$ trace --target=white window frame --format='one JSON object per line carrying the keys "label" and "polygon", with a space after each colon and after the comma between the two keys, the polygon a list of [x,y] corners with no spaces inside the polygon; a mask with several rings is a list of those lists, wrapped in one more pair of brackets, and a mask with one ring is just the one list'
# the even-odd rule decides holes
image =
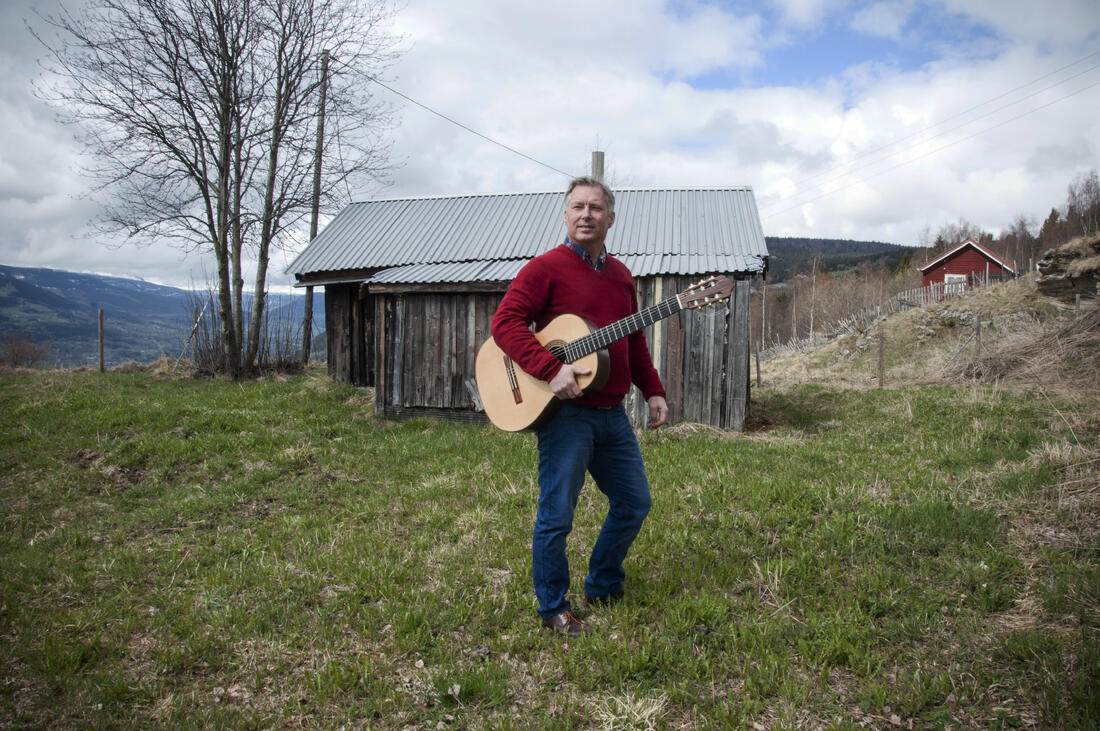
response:
{"label": "white window frame", "polygon": [[954,294],[958,294],[964,292],[967,284],[968,276],[964,274],[958,274],[944,273],[945,293]]}

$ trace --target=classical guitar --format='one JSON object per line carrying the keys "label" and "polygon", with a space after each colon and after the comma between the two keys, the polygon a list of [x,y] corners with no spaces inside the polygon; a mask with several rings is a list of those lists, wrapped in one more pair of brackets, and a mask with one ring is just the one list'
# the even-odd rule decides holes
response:
{"label": "classical guitar", "polygon": [[[614,342],[684,309],[699,309],[729,298],[733,288],[732,282],[725,276],[714,276],[697,283],[680,293],[602,328],[592,329],[585,320],[575,315],[564,314],[554,318],[541,330],[535,333],[535,338],[562,362],[580,366],[591,372],[586,376],[577,376],[578,385],[585,391],[596,390],[603,386],[608,376],[609,360],[606,347]],[[548,383],[526,373],[490,338],[480,348],[476,361],[475,376],[482,405],[491,422],[504,431],[519,431],[536,429],[552,417],[561,403],[550,389]]]}

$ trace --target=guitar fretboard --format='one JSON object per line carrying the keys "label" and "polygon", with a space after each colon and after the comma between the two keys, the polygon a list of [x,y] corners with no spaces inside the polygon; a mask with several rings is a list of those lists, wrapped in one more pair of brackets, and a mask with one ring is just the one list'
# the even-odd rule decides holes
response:
{"label": "guitar fretboard", "polygon": [[551,352],[563,362],[572,363],[589,354],[606,347],[612,343],[652,324],[681,310],[679,295],[676,295],[599,329],[559,347],[551,348]]}

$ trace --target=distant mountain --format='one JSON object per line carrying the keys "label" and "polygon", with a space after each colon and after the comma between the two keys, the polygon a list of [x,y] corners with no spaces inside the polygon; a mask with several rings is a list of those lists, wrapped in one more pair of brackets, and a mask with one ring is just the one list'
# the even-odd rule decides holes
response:
{"label": "distant mountain", "polygon": [[[21,337],[37,345],[49,345],[48,362],[52,365],[67,367],[98,364],[98,310],[104,310],[104,360],[108,367],[131,361],[146,363],[165,355],[177,357],[185,353],[195,307],[201,307],[204,293],[153,284],[138,280],[41,268],[23,268],[0,266],[0,338]],[[269,317],[300,324],[305,296],[269,294],[267,300]],[[314,300],[314,334],[319,334],[318,322],[323,326],[324,301],[322,292],[316,292]]]}
{"label": "distant mountain", "polygon": [[913,248],[886,243],[848,240],[786,237],[765,237],[769,253],[768,281],[774,283],[781,282],[798,273],[811,271],[816,256],[818,271],[840,271],[876,265],[881,263],[893,271],[902,261],[913,256]]}

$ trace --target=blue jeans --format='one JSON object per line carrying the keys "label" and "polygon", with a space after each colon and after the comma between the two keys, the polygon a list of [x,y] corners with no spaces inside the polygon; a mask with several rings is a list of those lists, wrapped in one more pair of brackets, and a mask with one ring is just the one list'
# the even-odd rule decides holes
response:
{"label": "blue jeans", "polygon": [[572,530],[574,512],[587,470],[608,499],[609,509],[600,533],[593,547],[584,587],[586,596],[600,597],[619,592],[624,580],[623,562],[651,507],[650,490],[639,447],[623,405],[608,409],[597,409],[565,402],[555,417],[538,432],[540,494],[532,544],[533,578],[540,616],[547,618],[571,608],[566,596],[570,581],[565,539]]}

